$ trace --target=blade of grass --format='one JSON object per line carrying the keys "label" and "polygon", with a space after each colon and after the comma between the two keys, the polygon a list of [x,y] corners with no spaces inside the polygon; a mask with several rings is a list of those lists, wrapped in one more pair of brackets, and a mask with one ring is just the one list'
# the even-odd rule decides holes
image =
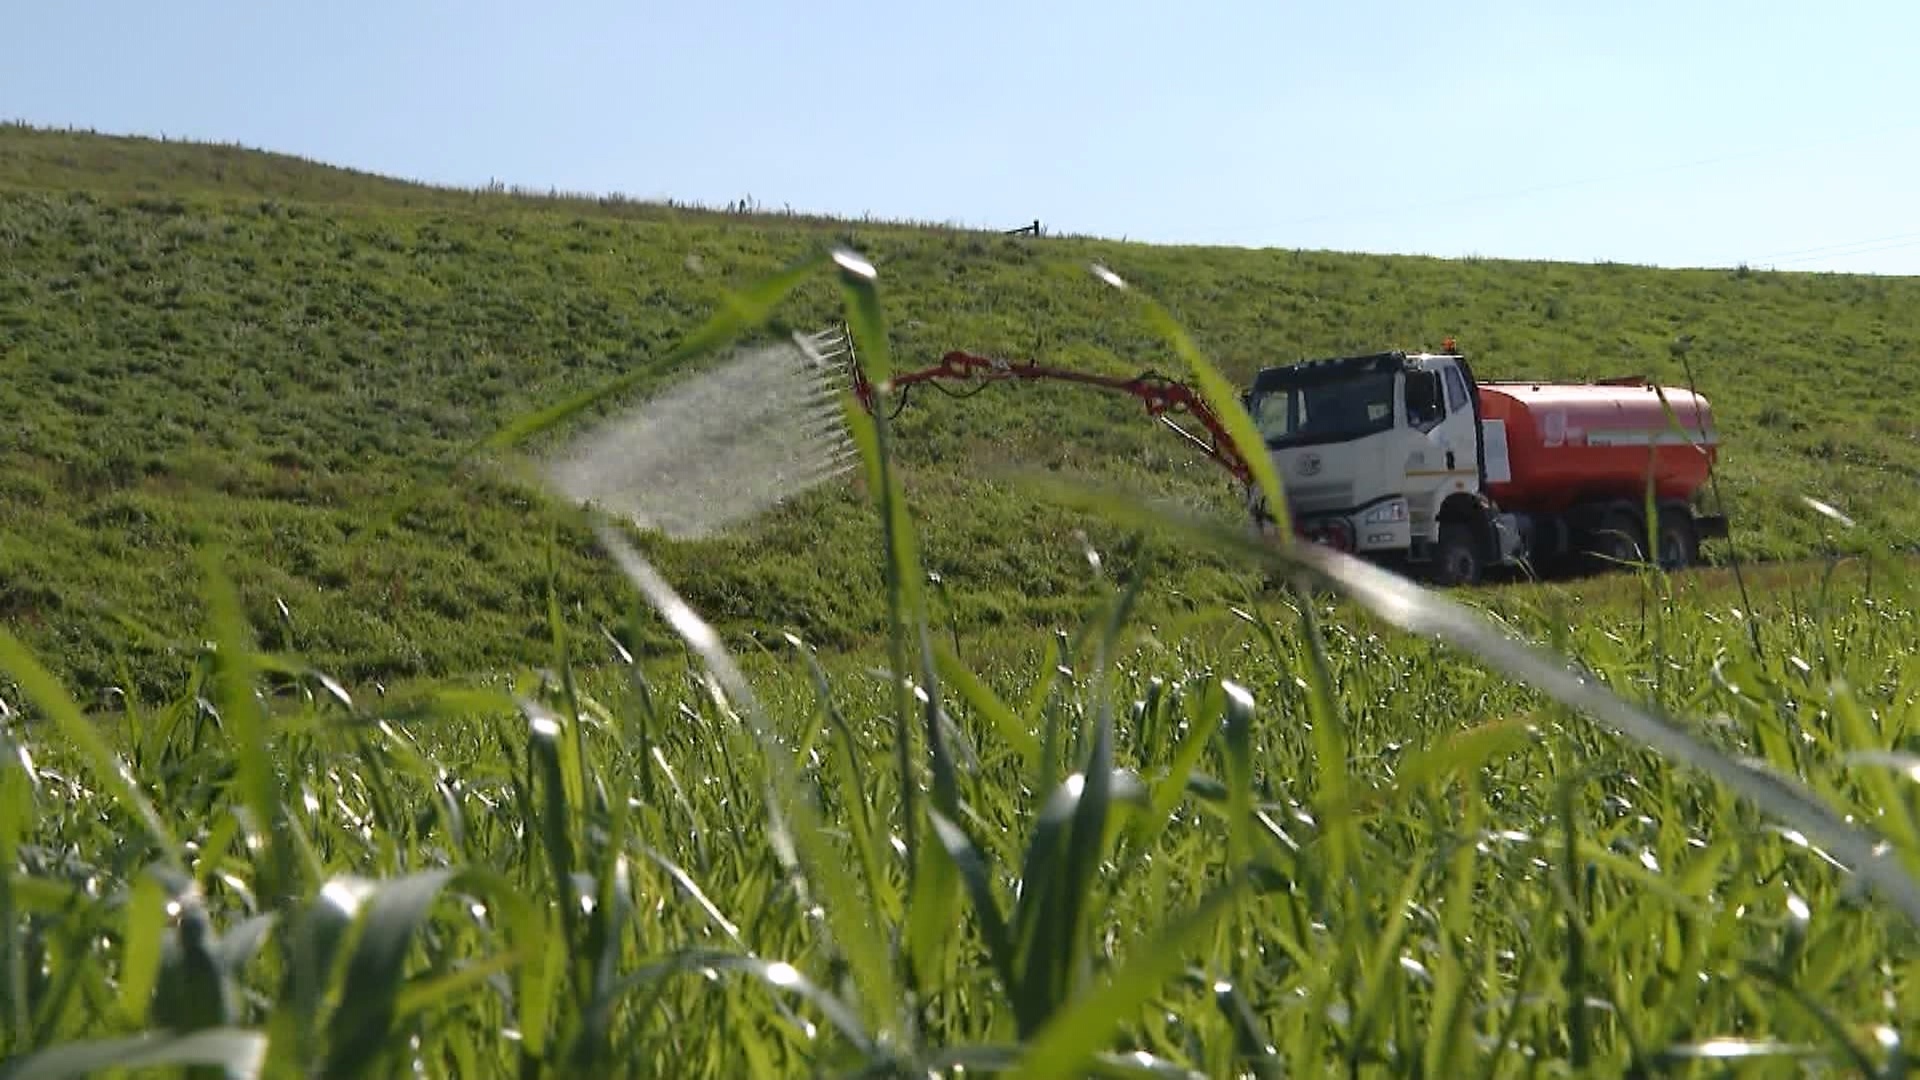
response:
{"label": "blade of grass", "polygon": [[950,650],[941,647],[936,652],[940,674],[947,684],[955,687],[963,700],[982,717],[1019,756],[1030,771],[1039,768],[1041,750],[1038,741],[1006,704]]}
{"label": "blade of grass", "polygon": [[521,959],[540,943],[534,911],[508,882],[490,872],[476,869],[435,869],[371,885],[349,913],[361,926],[346,959],[339,1004],[327,1024],[328,1051],[321,1073],[326,1076],[358,1075],[367,1068],[389,1043],[405,987],[402,975],[412,943],[426,922],[432,906],[446,892],[456,889],[478,893],[505,912],[511,954]]}
{"label": "blade of grass", "polygon": [[1230,436],[1234,446],[1249,467],[1268,514],[1277,522],[1276,543],[1288,547],[1295,543],[1291,517],[1283,487],[1255,423],[1242,404],[1240,395],[1211,362],[1201,354],[1185,331],[1158,302],[1133,289],[1111,269],[1097,265],[1092,267],[1095,277],[1134,297],[1144,309],[1148,324],[1170,342],[1191,371],[1204,398]]}
{"label": "blade of grass", "polygon": [[238,1028],[215,1028],[182,1035],[164,1032],[153,1032],[127,1037],[64,1044],[0,1063],[0,1080],[63,1080],[115,1070],[208,1067],[224,1070],[233,1078],[259,1077],[266,1047],[266,1037],[258,1031]]}
{"label": "blade of grass", "polygon": [[238,592],[219,566],[221,552],[208,548],[200,558],[213,638],[217,645],[214,660],[223,726],[229,737],[236,770],[235,777],[245,815],[247,848],[255,854],[255,888],[266,904],[275,907],[291,899],[297,891],[292,862],[281,840],[279,827],[284,801],[269,749],[266,717],[254,694],[254,671],[250,661],[252,649]]}
{"label": "blade of grass", "polygon": [[1007,924],[993,892],[991,868],[984,856],[958,823],[933,810],[928,815],[936,836],[959,871],[972,900],[988,956],[1003,984],[1010,988],[1016,986],[1015,956]]}
{"label": "blade of grass", "polygon": [[1231,911],[1247,881],[1243,874],[1236,874],[1209,894],[1197,907],[1163,928],[1152,940],[1140,943],[1129,960],[1103,985],[1073,1002],[1070,1006],[1053,1017],[1026,1042],[1018,1067],[1012,1071],[1009,1078],[1077,1076],[1112,1036],[1114,1028],[1154,996],[1187,966],[1187,953],[1209,934],[1217,920]]}
{"label": "blade of grass", "polygon": [[834,770],[839,783],[841,801],[847,809],[848,823],[868,893],[882,917],[898,915],[899,898],[883,869],[886,859],[874,826],[860,747],[850,724],[833,699],[826,674],[813,650],[790,636],[789,640],[805,659],[817,696],[840,746]]}

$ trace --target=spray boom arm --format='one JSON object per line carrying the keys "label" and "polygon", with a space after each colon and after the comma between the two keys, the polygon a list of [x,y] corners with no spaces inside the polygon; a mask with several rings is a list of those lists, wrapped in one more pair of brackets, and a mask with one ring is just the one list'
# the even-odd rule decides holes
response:
{"label": "spray boom arm", "polygon": [[[949,351],[937,365],[889,377],[887,385],[903,394],[920,383],[931,383],[950,396],[966,397],[983,390],[985,383],[1018,379],[1068,382],[1127,393],[1143,402],[1149,414],[1179,434],[1233,474],[1244,486],[1252,483],[1252,471],[1214,411],[1192,387],[1151,372],[1126,378],[980,356],[960,351]],[[863,408],[873,411],[876,390],[855,361],[852,365],[854,391]],[[1203,438],[1172,420],[1171,414],[1188,413],[1206,429],[1210,438]],[[939,386],[939,381],[978,381],[983,385],[965,394],[954,394]]]}

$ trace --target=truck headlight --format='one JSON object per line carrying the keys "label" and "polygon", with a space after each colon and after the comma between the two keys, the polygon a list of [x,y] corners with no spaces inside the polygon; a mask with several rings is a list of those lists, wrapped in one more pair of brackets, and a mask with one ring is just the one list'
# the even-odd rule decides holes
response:
{"label": "truck headlight", "polygon": [[1408,505],[1404,499],[1396,499],[1368,510],[1363,519],[1363,524],[1373,525],[1404,522],[1408,516]]}

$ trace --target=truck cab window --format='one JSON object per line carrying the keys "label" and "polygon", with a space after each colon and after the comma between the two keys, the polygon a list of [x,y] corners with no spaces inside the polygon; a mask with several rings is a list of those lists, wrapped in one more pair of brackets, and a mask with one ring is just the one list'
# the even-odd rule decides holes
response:
{"label": "truck cab window", "polygon": [[1446,412],[1439,375],[1435,372],[1415,370],[1406,372],[1405,390],[1408,425],[1420,431],[1429,430],[1445,418]]}
{"label": "truck cab window", "polygon": [[1447,396],[1447,412],[1451,414],[1467,407],[1469,403],[1468,393],[1464,378],[1458,367],[1449,366],[1444,371]]}

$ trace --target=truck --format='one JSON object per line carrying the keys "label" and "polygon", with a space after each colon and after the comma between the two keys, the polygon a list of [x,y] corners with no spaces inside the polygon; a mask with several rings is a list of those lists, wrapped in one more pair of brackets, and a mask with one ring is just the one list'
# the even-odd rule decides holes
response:
{"label": "truck", "polygon": [[[1302,536],[1444,585],[1476,584],[1493,568],[1517,568],[1540,574],[1642,561],[1650,549],[1659,565],[1673,570],[1697,563],[1702,541],[1727,536],[1728,519],[1705,511],[1703,495],[1719,450],[1711,404],[1693,389],[1659,386],[1637,375],[1586,382],[1480,379],[1451,339],[1437,352],[1394,351],[1311,360],[1261,369],[1242,398],[1281,480],[1290,518]],[[1272,522],[1256,491],[1248,504],[1257,521]]]}
{"label": "truck", "polygon": [[[1666,569],[1696,564],[1703,541],[1727,536],[1727,517],[1706,512],[1703,497],[1720,446],[1710,403],[1693,389],[1659,386],[1637,375],[1584,382],[1480,379],[1450,337],[1438,351],[1388,351],[1312,359],[1260,368],[1240,396],[1264,446],[1238,447],[1208,403],[1192,387],[1149,371],[1131,379],[951,351],[931,367],[892,375],[887,383],[902,399],[920,382],[1050,380],[1121,391],[1141,399],[1150,413],[1225,467],[1242,483],[1253,528],[1271,533],[1276,519],[1253,480],[1248,453],[1265,453],[1281,479],[1288,517],[1296,535],[1443,586],[1472,586],[1502,568],[1540,576],[1647,561],[1647,550]],[[832,337],[832,350],[847,358],[858,402],[871,410],[876,400],[843,329]],[[1200,422],[1204,435],[1173,420],[1181,414]]]}

